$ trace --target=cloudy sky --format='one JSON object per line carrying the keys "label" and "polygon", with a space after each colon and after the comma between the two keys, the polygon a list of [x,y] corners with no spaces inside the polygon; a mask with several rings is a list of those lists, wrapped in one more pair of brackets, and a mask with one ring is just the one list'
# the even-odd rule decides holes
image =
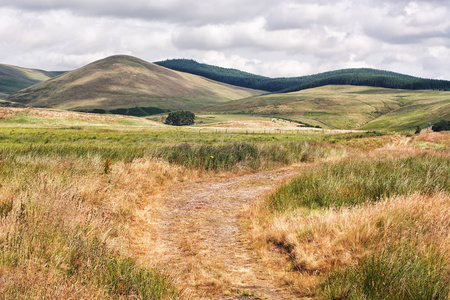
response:
{"label": "cloudy sky", "polygon": [[173,58],[191,58],[200,62],[239,69],[271,77],[304,75],[350,67],[368,67],[394,71],[422,77],[450,79],[450,0],[411,1],[405,0],[213,0],[7,0],[0,0],[0,63],[4,63],[48,70],[70,70],[113,54],[129,54],[151,62]]}

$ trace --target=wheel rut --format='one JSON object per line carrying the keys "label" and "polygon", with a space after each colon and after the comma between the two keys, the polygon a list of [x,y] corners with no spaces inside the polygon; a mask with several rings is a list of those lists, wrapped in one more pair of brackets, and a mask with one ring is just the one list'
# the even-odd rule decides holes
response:
{"label": "wheel rut", "polygon": [[156,267],[162,268],[175,275],[179,285],[185,289],[187,295],[194,299],[298,299],[296,295],[284,287],[277,286],[265,267],[258,259],[241,229],[245,211],[257,199],[285,180],[298,174],[299,166],[238,176],[230,178],[212,178],[179,184],[166,192],[165,207],[153,216],[153,224],[157,224],[157,236],[155,240],[156,249],[146,254],[154,256]]}

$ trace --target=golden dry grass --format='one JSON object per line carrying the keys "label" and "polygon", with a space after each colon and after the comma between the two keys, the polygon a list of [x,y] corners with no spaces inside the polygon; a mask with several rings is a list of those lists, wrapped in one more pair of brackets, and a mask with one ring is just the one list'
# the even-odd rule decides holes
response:
{"label": "golden dry grass", "polygon": [[[0,120],[10,119],[14,117],[21,116],[32,117],[36,119],[30,120],[29,124],[38,121],[40,123],[56,121],[62,122],[58,125],[61,125],[72,121],[87,122],[90,126],[94,123],[102,124],[117,123],[128,120],[134,120],[148,126],[157,125],[161,126],[159,123],[145,119],[138,119],[130,116],[114,115],[106,115],[87,113],[73,112],[69,111],[32,108],[31,107],[23,108],[1,107],[0,110]],[[17,124],[13,125],[17,127]]]}
{"label": "golden dry grass", "polygon": [[[295,286],[298,290],[306,295],[313,296],[317,285],[320,281],[323,275],[338,267],[355,263],[364,256],[387,245],[406,239],[420,247],[435,245],[450,259],[450,195],[442,193],[430,196],[417,194],[406,196],[395,197],[376,204],[350,208],[334,209],[306,214],[301,211],[294,211],[288,214],[281,214],[258,224],[258,231],[253,232],[256,239],[269,242],[261,253],[266,253],[265,259],[271,263],[273,268],[281,263],[284,267],[275,270],[281,280]],[[283,255],[267,256],[280,251]],[[275,244],[278,248],[270,248]],[[284,255],[289,255],[287,261]]]}
{"label": "golden dry grass", "polygon": [[[450,191],[444,191],[429,194],[417,193],[406,195],[393,196],[382,201],[363,204],[349,207],[312,209],[301,207],[291,210],[276,212],[268,208],[267,197],[261,198],[259,202],[249,209],[248,237],[252,240],[260,256],[268,265],[270,270],[279,281],[294,288],[304,297],[320,298],[325,297],[320,287],[326,277],[336,270],[356,265],[363,259],[388,248],[406,246],[419,253],[426,253],[431,248],[443,255],[445,260],[450,261]],[[392,142],[368,154],[357,154],[356,158],[368,161],[385,157],[420,157],[426,155],[435,155],[441,157],[449,157],[448,148],[444,148],[437,151],[418,148],[414,145],[419,139],[442,145],[448,144],[449,133],[430,133],[411,138],[396,136],[392,137]],[[321,163],[316,162],[305,166],[305,171],[320,167]]]}
{"label": "golden dry grass", "polygon": [[[104,255],[116,255],[124,258],[136,256],[143,236],[142,232],[148,233],[152,229],[141,219],[142,211],[157,211],[162,204],[157,195],[176,182],[185,180],[187,176],[196,176],[192,172],[151,159],[141,159],[128,163],[121,162],[113,163],[108,174],[104,173],[104,161],[97,156],[84,158],[62,157],[39,157],[23,156],[12,159],[17,167],[9,180],[4,178],[0,190],[2,211],[0,217],[0,246],[2,250],[0,257],[0,294],[7,298],[96,299],[109,299],[112,295],[120,296],[122,292],[97,284],[97,279],[103,276],[95,263],[100,257],[95,256],[90,259],[91,251],[107,251]],[[106,246],[105,250],[95,248],[96,242]],[[12,207],[5,209],[6,204],[11,203]],[[3,170],[8,162],[2,161]]]}

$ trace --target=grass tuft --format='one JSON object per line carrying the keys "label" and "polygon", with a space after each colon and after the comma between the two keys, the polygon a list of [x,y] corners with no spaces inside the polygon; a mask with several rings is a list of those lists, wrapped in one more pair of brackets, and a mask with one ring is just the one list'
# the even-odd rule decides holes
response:
{"label": "grass tuft", "polygon": [[450,161],[445,157],[425,155],[402,158],[375,158],[368,160],[363,160],[358,158],[348,159],[338,162],[327,163],[310,171],[303,173],[271,194],[269,204],[272,209],[279,211],[301,207],[305,207],[313,209],[345,206],[361,204],[368,202],[378,201],[396,195],[403,195],[418,192],[428,194],[440,191],[450,191]]}
{"label": "grass tuft", "polygon": [[450,270],[447,262],[442,254],[433,249],[427,249],[424,254],[405,247],[397,249],[386,248],[379,252],[363,258],[358,264],[345,267],[330,274],[324,284],[325,299],[429,299],[448,299],[450,292]]}

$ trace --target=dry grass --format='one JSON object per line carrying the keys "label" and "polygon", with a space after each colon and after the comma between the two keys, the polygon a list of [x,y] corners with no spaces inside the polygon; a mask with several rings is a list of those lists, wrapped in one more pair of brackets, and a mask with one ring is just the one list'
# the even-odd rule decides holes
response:
{"label": "dry grass", "polygon": [[104,161],[98,156],[80,158],[19,156],[15,157],[2,157],[2,164],[0,212],[0,294],[7,298],[90,298],[131,297],[156,299],[163,298],[175,298],[179,295],[168,278],[159,272],[141,267],[134,259],[142,231],[148,231],[148,226],[141,227],[141,217],[142,210],[157,210],[161,204],[157,195],[172,184],[193,174],[179,167],[170,166],[166,163],[149,159],[139,159],[130,163],[118,162],[112,164],[109,173],[105,174]]}
{"label": "dry grass", "polygon": [[[61,125],[65,124],[70,125],[104,125],[119,124],[122,122],[132,122],[142,126],[160,126],[162,125],[148,119],[139,119],[134,117],[117,115],[104,115],[88,113],[72,112],[70,111],[54,110],[35,108],[23,108],[1,107],[0,110],[0,120],[6,120],[19,117],[23,120],[35,126],[37,124],[48,124]],[[13,122],[18,120],[9,120],[14,123],[14,127],[18,125]]]}
{"label": "dry grass", "polygon": [[337,267],[353,264],[357,262],[366,255],[389,245],[395,244],[404,239],[422,249],[431,245],[436,246],[450,261],[450,198],[448,194],[439,193],[431,196],[416,194],[409,196],[393,197],[377,204],[307,213],[300,211],[294,211],[288,214],[281,214],[270,219],[267,226],[262,226],[256,237],[271,242],[266,246],[277,245],[279,251],[289,255],[289,259],[285,261],[284,280],[293,284],[300,290],[308,294],[313,293],[322,276]]}
{"label": "dry grass", "polygon": [[[270,270],[281,283],[291,286],[305,297],[333,299],[359,299],[370,296],[359,290],[356,295],[352,293],[361,287],[350,281],[370,280],[362,276],[362,268],[372,262],[380,260],[393,270],[400,270],[410,264],[419,264],[430,257],[436,256],[441,265],[430,265],[443,270],[436,273],[437,286],[448,286],[450,280],[450,196],[447,184],[441,182],[441,191],[429,193],[418,192],[392,196],[383,199],[338,208],[331,206],[313,208],[301,206],[274,211],[268,206],[269,197],[265,197],[255,206],[249,209],[249,236],[263,259],[268,263]],[[436,151],[419,149],[414,147],[416,140],[394,137],[393,142],[369,154],[356,156],[361,160],[370,161],[383,157],[394,160],[409,157],[423,158],[429,155],[448,159],[448,153],[445,148]],[[448,134],[432,134],[419,136],[414,139],[426,140],[442,145],[448,143]],[[397,290],[389,293],[399,293],[399,299],[403,299],[401,292],[408,290],[402,283],[406,278],[396,278],[402,291]],[[433,299],[447,299],[448,293],[444,288],[440,288]],[[305,173],[315,168],[319,171],[321,163],[315,163],[305,168]],[[394,266],[392,260],[396,254],[405,260]],[[418,286],[429,283],[427,278],[419,278]],[[426,276],[421,274],[417,275],[406,270],[405,276]],[[391,299],[381,295],[377,293],[374,299]],[[329,188],[332,189],[337,182],[332,181]],[[448,172],[448,163],[441,166]],[[433,181],[434,175],[429,173],[429,179]],[[421,293],[422,286],[417,292]]]}

